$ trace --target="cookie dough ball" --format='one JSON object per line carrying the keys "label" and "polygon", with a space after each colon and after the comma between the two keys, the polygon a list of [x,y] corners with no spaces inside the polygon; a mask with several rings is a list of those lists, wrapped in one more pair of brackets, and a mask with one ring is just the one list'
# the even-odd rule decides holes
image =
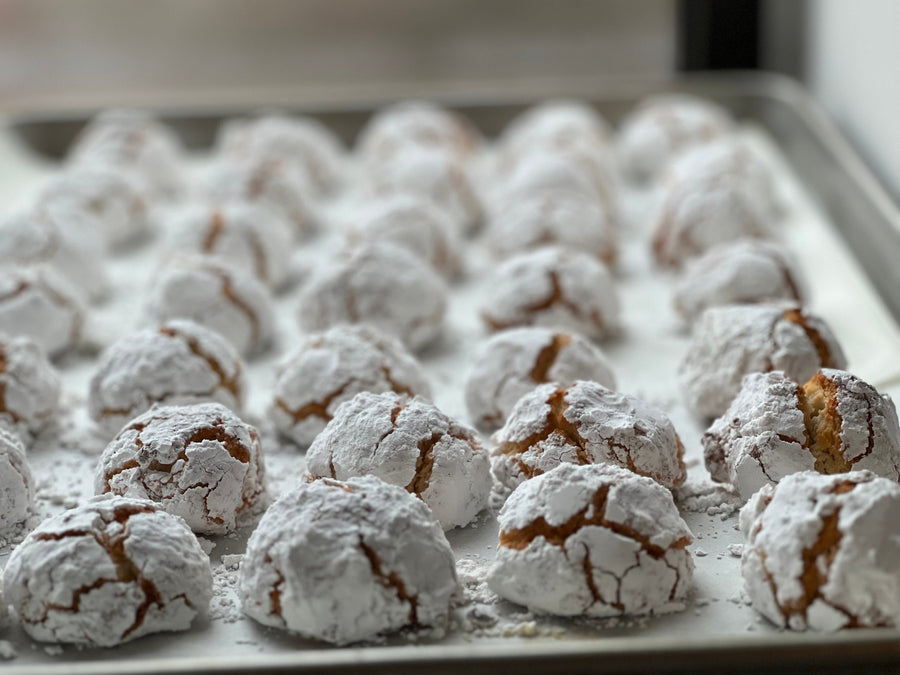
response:
{"label": "cookie dough ball", "polygon": [[300,292],[299,318],[302,328],[309,332],[323,331],[336,325],[366,323],[399,338],[411,349],[419,350],[435,339],[440,332],[447,305],[447,288],[440,276],[427,263],[406,249],[387,244],[364,244],[350,252],[346,258],[327,262]]}
{"label": "cookie dough ball", "polygon": [[237,201],[224,204],[196,204],[184,209],[173,216],[172,233],[169,243],[169,249],[174,252],[203,254],[215,257],[249,272],[269,287],[278,288],[284,284],[289,274],[293,231],[291,225],[276,213],[257,204]]}
{"label": "cookie dough ball", "polygon": [[206,177],[206,195],[210,201],[218,203],[233,201],[246,202],[268,209],[291,224],[295,238],[307,237],[317,229],[317,217],[312,204],[311,187],[305,175],[293,164],[281,159],[253,159],[245,162],[220,162],[213,166]]}
{"label": "cookie dough ball", "polygon": [[634,397],[613,391],[596,382],[577,381],[569,387],[561,387],[554,383],[540,385],[517,402],[505,424],[495,435],[491,461],[494,475],[503,486],[512,489],[527,480],[547,472],[561,464],[611,464],[629,469],[633,473],[650,477],[668,489],[679,485],[687,478],[683,459],[684,447],[670,420],[663,411]]}
{"label": "cookie dough ball", "polygon": [[742,377],[750,373],[780,370],[797,383],[805,382],[821,368],[846,368],[846,359],[840,346],[827,324],[820,318],[796,306],[734,305],[707,309],[698,319],[687,351],[679,366],[678,375],[681,392],[687,408],[700,417],[711,418],[722,414],[740,390]]}
{"label": "cookie dough ball", "polygon": [[233,531],[260,507],[265,494],[265,468],[257,429],[244,422],[228,409],[216,402],[184,406],[168,406],[156,407],[131,421],[106,448],[101,457],[95,481],[96,494],[109,493],[157,502],[166,512],[182,517],[193,531],[206,534],[226,534]]}
{"label": "cookie dough ball", "polygon": [[605,266],[590,255],[558,247],[543,247],[534,251],[520,254],[509,259],[497,267],[487,285],[480,315],[489,330],[498,331],[519,326],[543,326],[581,333],[590,338],[603,338],[618,331],[620,307],[614,280]]}
{"label": "cookie dough ball", "polygon": [[561,191],[547,191],[528,196],[514,202],[491,217],[488,223],[486,243],[497,258],[505,258],[548,245],[556,245],[581,251],[593,255],[610,267],[614,265],[617,257],[617,240],[613,216],[599,201],[577,193]]}
{"label": "cookie dough ball", "polygon": [[270,345],[274,331],[274,313],[271,295],[266,287],[249,273],[235,266],[209,256],[177,257],[159,272],[150,290],[147,308],[149,315],[159,323],[178,318],[191,320],[219,332],[242,354],[260,353]]}
{"label": "cookie dough ball", "polygon": [[242,410],[246,388],[243,364],[233,346],[217,332],[191,321],[171,320],[158,329],[143,330],[120,339],[103,354],[99,366],[90,383],[88,407],[91,418],[110,436],[116,434],[127,422],[148,410],[154,405],[181,405],[205,402],[218,402],[237,412]]}
{"label": "cookie dough ball", "polygon": [[152,633],[187,630],[198,613],[205,612],[212,595],[212,577],[208,557],[184,521],[163,511],[150,501],[117,497],[100,497],[43,521],[11,554],[4,572],[4,590],[28,636],[40,642],[83,644],[93,646],[114,646]]}
{"label": "cookie dough ball", "polygon": [[307,454],[307,470],[312,478],[328,477],[343,480],[356,476],[373,475],[393,485],[398,485],[425,502],[445,530],[467,525],[486,507],[492,484],[489,459],[473,431],[444,414],[433,405],[419,398],[411,399],[393,392],[376,393],[363,392],[341,405],[323,432],[316,437]]}
{"label": "cookie dough ball", "polygon": [[120,250],[142,242],[151,232],[151,226],[146,189],[140,179],[129,172],[111,166],[96,164],[74,166],[50,181],[37,200],[37,208],[57,214],[59,218],[81,218],[87,223],[76,231],[90,242],[109,250]]}
{"label": "cookie dough ball", "polygon": [[396,103],[376,112],[360,133],[356,148],[363,161],[376,166],[392,159],[402,152],[412,149],[439,151],[457,159],[467,159],[478,149],[480,141],[477,133],[464,117],[430,102],[410,100]]}
{"label": "cookie dough ball", "polygon": [[326,194],[338,187],[342,181],[344,169],[344,148],[338,137],[322,123],[312,117],[269,114],[260,117],[229,120],[222,127],[217,137],[216,148],[220,157],[227,160],[246,161],[253,159],[276,159],[294,163],[304,174],[317,193]]}
{"label": "cookie dough ball", "polygon": [[24,336],[14,337],[0,334],[0,423],[12,428],[25,438],[30,434],[37,434],[54,421],[59,411],[61,387],[59,376],[48,360],[46,354],[34,340]]}
{"label": "cookie dough ball", "polygon": [[897,482],[878,477],[867,471],[854,471],[846,474],[827,476],[812,472],[801,472],[788,477],[776,486],[767,486],[760,490],[740,512],[740,525],[744,538],[741,571],[745,588],[755,610],[778,626],[798,630],[833,631],[844,628],[869,627],[896,627],[900,622],[900,586],[895,582],[900,574],[900,542],[895,534],[900,526],[900,487]]}
{"label": "cookie dough ball", "polygon": [[503,424],[520,398],[532,391],[539,384],[554,382],[562,386],[571,386],[577,379],[594,381],[612,390],[616,385],[612,369],[601,349],[580,335],[543,328],[518,328],[497,333],[481,345],[476,354],[465,384],[466,406],[471,419],[481,428],[495,429]]}
{"label": "cookie dough ball", "polygon": [[533,106],[518,116],[508,124],[500,138],[500,144],[508,149],[527,147],[536,147],[560,150],[579,149],[586,146],[601,149],[608,145],[612,136],[611,126],[591,105],[584,101],[573,99],[551,99]]}
{"label": "cookie dough ball", "polygon": [[[90,246],[90,240],[79,236],[78,228],[85,225],[68,226],[61,222],[59,210],[36,210],[20,212],[0,220],[0,267],[44,265],[52,268],[88,299],[99,300],[108,292],[109,284],[102,260],[102,251]],[[73,214],[72,218],[79,218],[78,214]]]}
{"label": "cookie dough ball", "polygon": [[733,129],[734,123],[729,113],[713,102],[682,94],[670,94],[651,97],[643,101],[624,120],[617,139],[618,156],[623,169],[630,178],[637,182],[648,182],[658,177],[660,173],[677,154],[692,146],[726,135]]}
{"label": "cookie dough ball", "polygon": [[430,398],[430,388],[421,365],[408,353],[399,340],[367,325],[341,325],[322,333],[310,335],[279,364],[269,414],[279,432],[303,448],[308,446],[332,418],[339,405],[364,391],[376,393],[391,391],[401,394]]}
{"label": "cookie dough ball", "polygon": [[[0,533],[7,533],[17,525],[25,522],[34,503],[35,484],[33,476],[26,460],[26,451],[20,437],[0,425]],[[0,604],[5,605],[0,596]]]}
{"label": "cookie dough ball", "polygon": [[863,468],[895,481],[900,480],[900,429],[894,404],[890,397],[880,395],[874,387],[845,371],[823,369],[801,387],[780,372],[750,374],[744,378],[741,390],[724,414],[714,422],[703,436],[705,462],[714,480],[733,484],[745,500],[764,485],[778,482],[790,475],[807,469],[826,474],[842,473]]}
{"label": "cookie dough ball", "polygon": [[753,304],[782,300],[798,302],[802,301],[804,284],[798,267],[783,246],[770,242],[743,240],[716,246],[689,262],[681,279],[677,282],[673,296],[673,304],[678,314],[685,319],[693,320],[709,307],[737,304]]}
{"label": "cookie dough ball", "polygon": [[503,598],[528,607],[532,611],[563,616],[605,617],[667,613],[685,608],[682,602],[692,587],[693,564],[687,548],[693,536],[675,506],[671,493],[654,481],[614,466],[580,466],[564,464],[522,485],[508,498],[499,515],[499,547],[487,579],[489,587]]}
{"label": "cookie dough ball", "polygon": [[426,198],[409,195],[396,195],[385,199],[375,200],[359,211],[346,230],[348,243],[352,245],[383,242],[406,248],[423,260],[427,261],[439,272],[447,277],[454,277],[460,269],[460,244],[457,228],[452,218]]}
{"label": "cookie dough ball", "polygon": [[51,269],[43,267],[11,268],[0,270],[0,332],[12,336],[22,336],[31,338],[52,358],[74,349],[80,344],[85,316],[85,310],[81,299],[70,291],[70,285]]}
{"label": "cookie dough ball", "polygon": [[71,164],[78,167],[88,164],[102,164],[116,171],[130,171],[140,176],[160,197],[171,198],[182,194],[184,186],[184,178],[181,171],[182,153],[179,140],[173,131],[160,123],[147,111],[115,109],[104,111],[93,118],[78,136],[70,150],[68,159]]}
{"label": "cookie dough ball", "polygon": [[325,478],[289,491],[271,506],[250,538],[241,567],[239,591],[244,612],[259,623],[292,631],[309,638],[343,645],[407,628],[447,625],[452,602],[459,590],[453,553],[442,531],[424,503],[397,487],[370,476],[340,482]]}

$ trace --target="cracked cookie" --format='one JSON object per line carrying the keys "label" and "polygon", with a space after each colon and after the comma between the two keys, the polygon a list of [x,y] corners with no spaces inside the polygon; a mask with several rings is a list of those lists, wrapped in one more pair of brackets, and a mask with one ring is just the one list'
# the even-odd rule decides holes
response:
{"label": "cracked cookie", "polygon": [[401,489],[369,475],[342,482],[324,478],[288,491],[270,507],[249,539],[240,570],[239,592],[243,611],[259,623],[291,631],[306,637],[337,644],[347,644],[398,631],[430,626],[445,627],[449,619],[450,607],[459,590],[453,554],[445,535],[425,504]]}
{"label": "cracked cookie", "polygon": [[169,514],[149,501],[110,496],[98,498],[43,521],[11,554],[4,572],[5,595],[14,608],[25,631],[34,641],[111,647],[152,633],[187,630],[195,617],[205,612],[212,595],[212,578],[209,559],[183,520]]}
{"label": "cracked cookie", "polygon": [[777,626],[798,630],[833,631],[844,628],[871,627],[896,627],[900,622],[900,588],[896,582],[900,572],[900,546],[896,533],[900,527],[900,488],[896,481],[878,477],[868,471],[854,471],[838,475],[828,476],[813,472],[800,472],[787,477],[777,485],[767,485],[754,495],[740,512],[740,527],[744,537],[741,570],[745,588],[755,610]]}
{"label": "cracked cookie", "polygon": [[591,255],[558,247],[543,247],[533,251],[517,255],[505,261],[495,269],[487,285],[481,311],[482,318],[488,329],[494,331],[523,326],[542,326],[578,332],[590,338],[603,338],[618,331],[620,305],[614,280],[606,267]]}
{"label": "cracked cookie", "polygon": [[402,487],[426,503],[445,530],[467,525],[486,507],[492,485],[488,455],[481,446],[474,431],[449,417],[428,402],[389,391],[378,394],[365,391],[339,406],[333,418],[313,442],[307,454],[307,471],[312,479],[327,477],[341,480],[364,475],[373,475],[391,484]]}
{"label": "cracked cookie", "polygon": [[274,331],[274,314],[272,297],[268,289],[249,272],[210,256],[196,255],[173,259],[163,267],[151,286],[147,303],[149,317],[160,323],[173,319],[188,319],[219,332],[243,355],[262,352],[271,344]]}
{"label": "cracked cookie", "polygon": [[495,429],[503,424],[519,399],[540,384],[552,382],[568,387],[578,380],[594,381],[613,390],[616,384],[612,369],[601,349],[581,335],[537,327],[512,329],[495,334],[482,344],[476,354],[465,384],[466,407],[471,418],[479,428]]}
{"label": "cracked cookie", "polygon": [[491,461],[494,475],[501,484],[510,489],[561,464],[612,464],[626,468],[637,474],[650,477],[669,489],[684,482],[686,474],[683,458],[684,448],[670,420],[662,411],[634,397],[613,391],[596,382],[577,381],[567,388],[553,383],[540,385],[517,402],[502,429],[494,435]]}
{"label": "cracked cookie", "polygon": [[617,151],[621,165],[627,176],[636,182],[649,182],[657,178],[673,158],[691,146],[723,136],[731,132],[734,122],[729,112],[711,101],[683,94],[668,94],[649,97],[642,101],[623,121],[617,137]]}
{"label": "cracked cookie", "polygon": [[562,464],[553,470],[517,487],[499,513],[499,547],[486,582],[501,597],[538,612],[564,616],[605,617],[665,613],[684,609],[683,600],[692,587],[693,564],[687,546],[693,541],[691,532],[679,514],[670,492],[654,481],[615,466]]}
{"label": "cracked cookie", "polygon": [[686,320],[693,320],[709,307],[737,304],[754,304],[781,300],[802,302],[804,285],[798,267],[783,246],[771,242],[752,240],[739,241],[717,245],[688,263],[683,274],[676,284],[673,296],[673,305],[677,313]]}
{"label": "cracked cookie", "polygon": [[35,482],[26,458],[26,449],[18,435],[0,425],[0,533],[8,532],[17,525],[25,522],[34,504]]}
{"label": "cracked cookie", "polygon": [[271,288],[279,288],[286,282],[289,272],[293,234],[290,224],[273,211],[249,202],[232,201],[221,205],[205,204],[194,204],[176,213],[171,217],[172,226],[167,249],[172,253],[201,254],[214,257],[244,269]]}
{"label": "cracked cookie", "polygon": [[308,446],[332,418],[339,405],[364,391],[376,393],[391,391],[401,394],[430,398],[430,387],[422,367],[397,339],[367,325],[340,325],[322,333],[310,335],[276,366],[276,380],[268,415],[280,433],[302,447]]}
{"label": "cracked cookie", "polygon": [[301,327],[308,332],[324,331],[336,325],[368,323],[387,333],[399,337],[410,349],[419,350],[437,338],[440,332],[447,306],[447,288],[443,280],[431,266],[406,249],[388,244],[364,244],[349,252],[346,257],[325,263],[301,291],[298,314]]}
{"label": "cracked cookie", "polygon": [[193,531],[206,534],[226,534],[234,531],[250,515],[259,510],[265,497],[265,468],[257,429],[241,421],[232,411],[217,403],[206,403],[186,406],[158,406],[131,421],[106,448],[101,456],[95,481],[95,493],[109,493],[153,501],[167,512],[182,517]]}
{"label": "cracked cookie", "polygon": [[845,371],[822,369],[801,387],[781,372],[751,374],[744,378],[740,392],[725,413],[712,424],[703,437],[706,466],[715,481],[732,483],[745,500],[766,483],[777,483],[789,475],[804,470],[814,470],[825,475],[865,469],[896,481],[900,480],[900,429],[894,404],[889,396],[879,394],[874,387]]}
{"label": "cracked cookie", "polygon": [[61,385],[59,375],[48,360],[46,354],[35,341],[26,336],[12,337],[0,334],[0,425],[6,425],[18,432],[26,441],[55,422],[60,408]]}
{"label": "cracked cookie", "polygon": [[31,338],[52,358],[57,357],[78,347],[81,343],[83,326],[85,319],[85,310],[82,300],[70,290],[70,284],[52,269],[46,266],[9,268],[0,270],[0,332],[12,336],[22,336]]}
{"label": "cracked cookie", "polygon": [[295,164],[305,175],[317,194],[324,195],[332,192],[342,184],[344,176],[344,149],[340,140],[324,125],[313,117],[276,114],[266,114],[255,117],[232,119],[222,125],[217,135],[215,150],[220,159],[238,161],[277,159]]}
{"label": "cracked cookie", "polygon": [[794,304],[777,305],[736,305],[710,308],[703,312],[694,326],[691,341],[678,369],[679,385],[686,408],[702,418],[713,418],[723,414],[740,390],[743,376],[750,373],[780,370],[797,382],[805,382],[821,368],[846,368],[846,359],[840,346],[827,324],[819,317]]}

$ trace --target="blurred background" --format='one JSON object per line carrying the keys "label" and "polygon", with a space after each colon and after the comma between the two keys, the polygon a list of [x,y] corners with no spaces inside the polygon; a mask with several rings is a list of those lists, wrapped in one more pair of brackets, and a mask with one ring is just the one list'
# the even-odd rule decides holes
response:
{"label": "blurred background", "polygon": [[461,91],[501,80],[544,78],[665,78],[681,70],[760,69],[781,72],[803,81],[826,107],[896,197],[900,197],[900,51],[900,3],[896,0],[548,0],[293,0],[0,0],[0,105],[10,111],[126,104],[154,105],[161,101],[212,102],[223,91],[253,93],[274,88],[302,92],[304,100],[338,101],[417,82],[446,85]]}

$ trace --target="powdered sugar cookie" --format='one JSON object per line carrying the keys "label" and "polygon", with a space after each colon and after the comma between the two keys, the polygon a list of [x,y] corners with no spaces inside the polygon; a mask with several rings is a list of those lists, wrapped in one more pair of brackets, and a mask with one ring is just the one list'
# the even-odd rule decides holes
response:
{"label": "powdered sugar cookie", "polygon": [[59,376],[47,359],[45,352],[31,339],[25,336],[13,337],[0,335],[0,422],[14,429],[27,440],[29,434],[36,434],[54,422],[59,410],[61,388]]}
{"label": "powdered sugar cookie", "polygon": [[322,479],[289,491],[269,508],[250,539],[241,565],[240,594],[243,611],[257,622],[335,644],[346,644],[411,627],[447,625],[452,600],[459,591],[453,553],[442,531],[425,504],[402,489],[368,475],[343,482]]}
{"label": "powdered sugar cookie", "polygon": [[375,393],[363,392],[341,405],[330,422],[313,442],[307,455],[307,470],[312,478],[328,477],[343,480],[356,476],[373,475],[389,483],[402,487],[427,503],[445,530],[467,525],[486,507],[492,484],[489,459],[473,431],[444,414],[433,405],[419,398],[412,399],[393,392]]}
{"label": "powdered sugar cookie", "polygon": [[[0,426],[0,532],[7,532],[15,526],[25,521],[34,503],[35,483],[26,459],[25,448],[17,435]],[[4,604],[1,597],[0,604]]]}
{"label": "powdered sugar cookie", "polygon": [[322,333],[310,335],[292,352],[285,357],[277,367],[277,377],[268,414],[278,430],[300,446],[308,446],[332,418],[339,405],[363,391],[378,393],[390,391],[411,396],[430,398],[430,388],[421,365],[408,353],[399,340],[367,325],[341,325]]}
{"label": "powdered sugar cookie", "polygon": [[159,509],[152,502],[118,497],[95,499],[44,521],[14,550],[4,571],[5,595],[12,604],[26,633],[36,641],[104,646],[113,646],[156,632],[187,630],[198,613],[205,612],[212,595],[212,577],[208,558],[184,521]]}
{"label": "powdered sugar cookie", "polygon": [[670,492],[655,482],[615,466],[580,466],[564,464],[516,488],[499,514],[500,531],[498,553],[488,575],[488,586],[502,597],[539,612],[559,615],[603,617],[663,613],[683,609],[682,601],[692,587],[693,564],[687,548],[693,536],[679,514]]}
{"label": "powdered sugar cookie", "polygon": [[577,149],[587,145],[602,148],[608,145],[612,136],[612,129],[608,122],[587,102],[575,99],[549,99],[531,107],[511,121],[504,130],[499,140],[500,144],[510,149],[532,146],[536,146],[560,150]]}

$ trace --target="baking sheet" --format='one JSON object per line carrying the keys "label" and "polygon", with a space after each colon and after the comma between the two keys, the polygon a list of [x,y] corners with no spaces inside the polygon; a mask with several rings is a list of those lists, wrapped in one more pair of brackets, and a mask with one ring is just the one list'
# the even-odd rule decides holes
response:
{"label": "baking sheet", "polygon": [[[683,612],[655,618],[596,621],[570,621],[533,616],[522,608],[497,600],[483,587],[483,573],[496,545],[496,520],[484,513],[477,526],[449,532],[467,592],[450,633],[391,638],[389,644],[444,645],[535,642],[569,645],[569,640],[592,642],[632,636],[714,640],[775,632],[774,628],[756,616],[740,594],[739,545],[734,502],[723,489],[711,486],[702,465],[699,438],[703,428],[680,406],[675,385],[675,370],[687,340],[668,304],[671,276],[651,268],[646,245],[656,199],[652,193],[627,193],[619,281],[625,330],[621,338],[603,345],[614,365],[621,390],[648,399],[669,412],[685,444],[690,470],[681,510],[694,533],[695,591]],[[900,389],[900,332],[855,259],[780,156],[771,138],[760,127],[746,126],[741,133],[771,165],[785,205],[784,238],[801,263],[812,291],[810,307],[828,319],[842,343],[853,371],[896,397]],[[15,626],[1,635],[17,653],[15,665],[58,663],[81,660],[225,659],[295,653],[296,649],[334,650],[272,629],[262,628],[240,614],[236,599],[236,561],[248,532],[236,536],[208,538],[217,586],[209,617],[187,633],[154,635],[111,650],[36,645]],[[56,513],[90,495],[96,458],[106,442],[91,431],[84,408],[87,385],[95,367],[95,355],[87,351],[61,360],[68,409],[54,433],[43,436],[28,455],[40,488],[37,502],[42,516]],[[484,336],[476,311],[485,272],[492,264],[476,239],[466,245],[464,278],[454,284],[444,337],[421,356],[434,386],[436,404],[450,414],[465,418],[462,385],[470,355]],[[261,427],[273,496],[297,483],[303,471],[303,455],[290,445],[279,445],[263,415],[273,380],[272,363],[297,340],[296,285],[277,298],[278,344],[270,353],[247,364],[250,393],[247,419]],[[161,253],[163,237],[145,248],[108,261],[115,296],[91,313],[89,333],[98,348],[141,325],[141,298]],[[0,135],[0,203],[11,205],[28,197],[55,167],[32,155],[9,134]],[[337,249],[342,208],[333,207],[330,232],[297,250],[295,264],[298,281],[323,253]]]}

